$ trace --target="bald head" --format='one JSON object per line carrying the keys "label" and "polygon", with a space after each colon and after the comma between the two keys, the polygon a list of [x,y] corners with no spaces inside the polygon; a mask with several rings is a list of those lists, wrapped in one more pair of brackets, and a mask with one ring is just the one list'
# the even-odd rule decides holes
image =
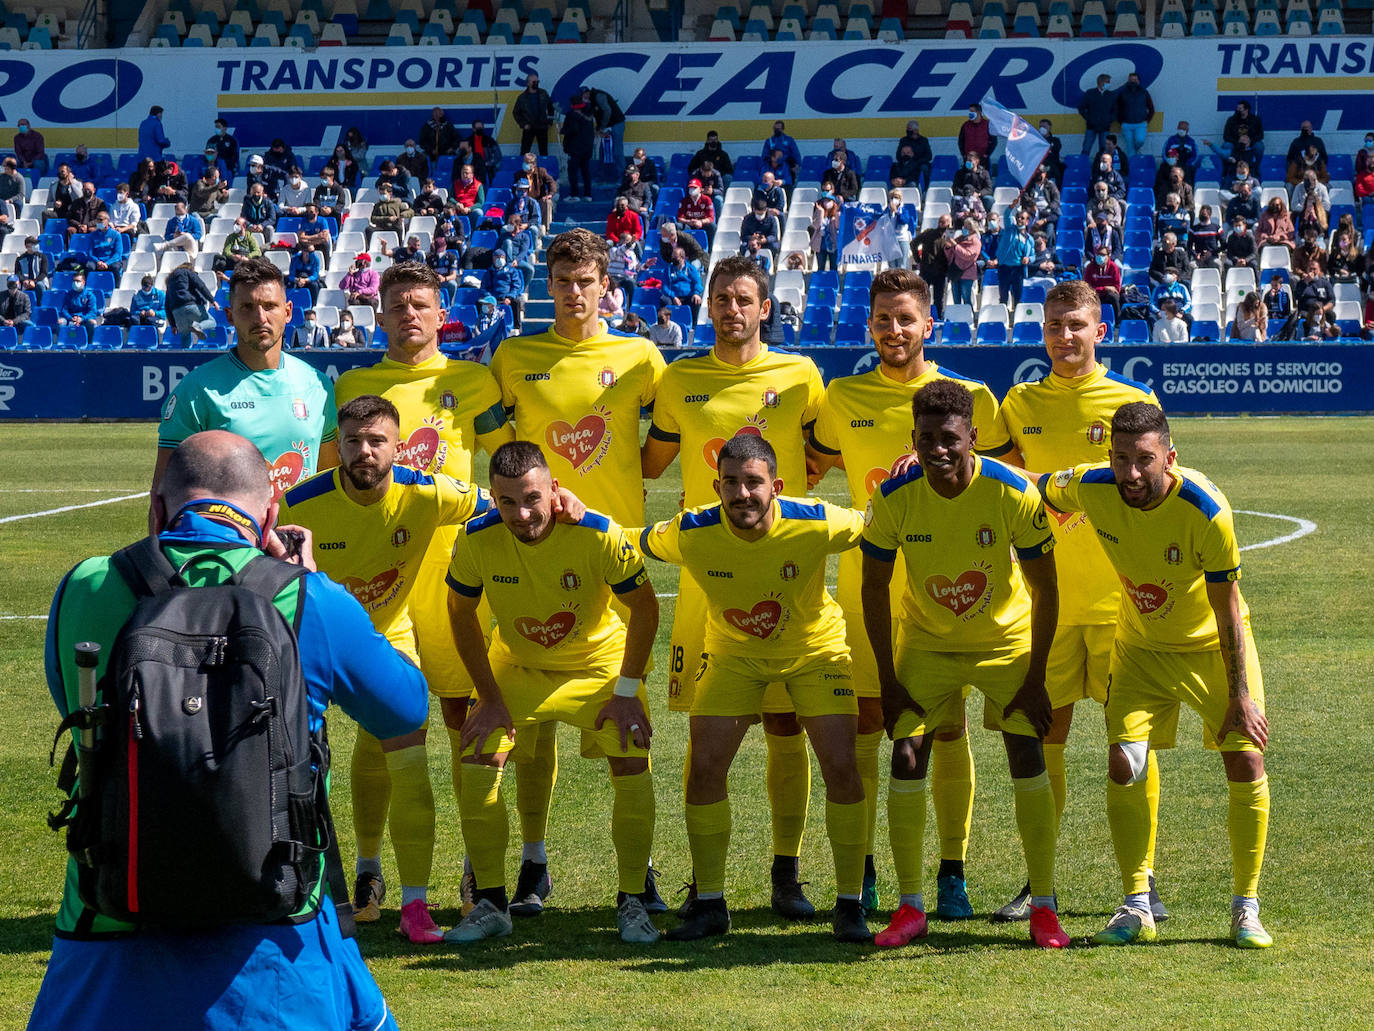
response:
{"label": "bald head", "polygon": [[231,502],[243,508],[257,519],[263,517],[271,501],[272,491],[265,460],[261,452],[247,439],[228,431],[212,430],[194,434],[181,443],[172,453],[158,486],[158,494],[170,516],[188,502],[209,497]]}

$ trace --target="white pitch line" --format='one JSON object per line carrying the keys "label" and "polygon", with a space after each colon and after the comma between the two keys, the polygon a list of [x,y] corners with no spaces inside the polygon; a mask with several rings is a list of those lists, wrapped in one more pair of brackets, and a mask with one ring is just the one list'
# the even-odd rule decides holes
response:
{"label": "white pitch line", "polygon": [[38,620],[46,621],[49,617],[46,614],[42,615],[0,615],[0,621]]}
{"label": "white pitch line", "polygon": [[0,488],[0,494],[55,494],[78,493],[108,493],[112,490],[127,490],[133,488],[118,488],[114,487],[92,488],[52,487],[48,488]]}
{"label": "white pitch line", "polygon": [[138,493],[126,495],[83,504],[66,506],[30,513],[0,517],[0,524],[57,514],[77,510],[101,506],[141,498],[147,499],[148,495],[146,491]]}
{"label": "white pitch line", "polygon": [[1241,551],[1252,550],[1270,547],[1290,542],[1301,538],[1317,530],[1317,524],[1304,518],[1272,513],[1244,510],[1234,510],[1236,514],[1241,514],[1265,518],[1282,520],[1296,525],[1297,529],[1290,533],[1266,540],[1245,545],[1240,548]]}

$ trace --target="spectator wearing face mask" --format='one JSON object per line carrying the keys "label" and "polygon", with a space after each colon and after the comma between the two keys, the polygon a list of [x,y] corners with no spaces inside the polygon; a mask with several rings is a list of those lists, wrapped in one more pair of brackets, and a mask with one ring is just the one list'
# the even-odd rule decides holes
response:
{"label": "spectator wearing face mask", "polygon": [[1092,254],[1105,247],[1114,260],[1119,262],[1123,257],[1124,247],[1121,229],[1111,224],[1105,211],[1098,211],[1093,214],[1085,233],[1085,253]]}
{"label": "spectator wearing face mask", "polygon": [[818,198],[813,207],[810,225],[810,247],[815,259],[815,267],[819,271],[829,268],[834,271],[838,266],[840,210],[835,198],[827,193],[822,193]]}
{"label": "spectator wearing face mask", "polygon": [[546,229],[552,223],[554,208],[559,188],[556,178],[545,168],[539,165],[533,152],[529,152],[524,155],[520,174],[530,181],[529,195],[539,204],[541,212],[541,223]]}
{"label": "spectator wearing face mask", "polygon": [[580,95],[575,95],[571,101],[560,130],[564,151],[568,158],[568,174],[570,195],[579,195],[579,181],[581,185],[580,195],[583,200],[592,200],[591,161],[595,147],[595,125],[593,113]]}
{"label": "spectator wearing face mask", "polygon": [[379,275],[371,266],[371,257],[366,254],[358,254],[340,284],[340,288],[344,291],[348,304],[367,304],[375,308],[379,307]]}
{"label": "spectator wearing face mask", "polygon": [[368,346],[368,335],[364,327],[355,326],[352,312],[345,310],[340,312],[338,325],[333,333],[333,346],[347,348],[359,348]]}
{"label": "spectator wearing face mask", "polygon": [[458,213],[465,216],[476,209],[480,211],[485,195],[485,189],[475,175],[475,171],[471,164],[463,164],[458,170],[450,190],[450,201],[456,204]]}
{"label": "spectator wearing face mask", "polygon": [[502,219],[507,220],[513,215],[519,215],[526,225],[537,226],[542,224],[542,208],[530,195],[531,180],[521,175],[513,184],[511,199],[503,206]]}
{"label": "spectator wearing face mask", "polygon": [[626,233],[638,240],[643,240],[643,226],[638,214],[629,207],[628,201],[623,195],[615,199],[613,208],[606,221],[606,237],[611,243],[615,243]]}
{"label": "spectator wearing face mask", "polygon": [[13,142],[14,155],[20,169],[33,173],[32,178],[47,177],[50,165],[43,135],[32,128],[28,118],[21,118],[18,122]]}
{"label": "spectator wearing face mask", "polygon": [[[1329,181],[1330,177],[1326,167],[1327,163],[1315,142],[1309,142],[1299,153],[1296,159],[1288,165],[1286,181],[1290,184],[1297,185],[1310,174],[1324,184]],[[1299,206],[1294,204],[1295,209]]]}
{"label": "spectator wearing face mask", "polygon": [[972,304],[972,287],[978,275],[978,262],[982,247],[982,240],[976,224],[972,219],[967,219],[959,230],[950,229],[945,233],[944,247],[949,267],[949,277],[954,304]]}
{"label": "spectator wearing face mask", "polygon": [[291,349],[327,348],[331,344],[329,332],[317,322],[317,314],[313,307],[304,312],[302,324],[296,328],[291,337],[290,345]]}
{"label": "spectator wearing face mask", "polygon": [[1083,280],[1096,291],[1101,303],[1111,307],[1115,315],[1115,321],[1120,321],[1122,280],[1121,269],[1106,247],[1100,247],[1094,253],[1082,273]]}
{"label": "spectator wearing face mask", "polygon": [[111,223],[116,230],[133,238],[137,237],[142,216],[139,206],[130,198],[128,183],[120,183],[116,188],[116,199],[109,209]]}
{"label": "spectator wearing face mask", "polygon": [[306,290],[310,296],[312,304],[317,301],[324,270],[323,258],[312,244],[306,244],[304,248],[293,255],[288,272],[288,280],[293,288]]}
{"label": "spectator wearing face mask", "polygon": [[278,214],[293,217],[301,217],[305,215],[307,206],[312,202],[313,192],[306,183],[300,166],[292,166],[286,180],[279,190],[278,205]]}
{"label": "spectator wearing face mask", "polygon": [[497,302],[511,308],[513,316],[513,328],[519,332],[523,322],[524,296],[526,288],[526,279],[521,267],[506,262],[504,254],[497,252],[493,257],[492,273],[489,290]]}
{"label": "spectator wearing face mask", "polygon": [[138,158],[161,159],[165,150],[171,146],[162,125],[163,108],[157,104],[150,108],[148,117],[141,122],[138,129]]}
{"label": "spectator wearing face mask", "polygon": [[1080,154],[1094,153],[1094,148],[1100,149],[1117,115],[1117,94],[1110,87],[1111,76],[1104,73],[1098,75],[1095,88],[1085,92],[1077,109],[1086,126]]}
{"label": "spectator wearing face mask", "polygon": [[223,162],[231,174],[235,174],[239,171],[240,161],[240,147],[234,135],[229,132],[228,125],[225,119],[217,118],[214,123],[214,133],[206,140],[206,149],[213,148],[219,160]]}
{"label": "spectator wearing face mask", "polygon": [[969,106],[966,120],[961,124],[957,140],[958,152],[964,154],[975,153],[980,157],[982,165],[991,168],[991,159],[998,140],[991,132],[990,123],[983,113],[981,105],[976,103]]}
{"label": "spectator wearing face mask", "polygon": [[704,145],[693,157],[688,167],[689,176],[695,175],[701,166],[703,161],[710,160],[718,172],[724,177],[728,178],[734,175],[734,165],[733,161],[721,145],[718,134],[714,129],[707,132]]}
{"label": "spectator wearing face mask", "polygon": [[1162,153],[1167,165],[1170,150],[1174,151],[1174,164],[1184,169],[1186,179],[1192,184],[1197,167],[1201,160],[1201,152],[1196,140],[1190,134],[1190,122],[1181,119],[1177,124],[1176,131],[1165,142]]}
{"label": "spectator wearing face mask", "polygon": [[519,268],[522,272],[526,282],[532,281],[538,244],[536,235],[519,216],[514,216],[503,224],[497,247],[492,256],[492,266],[494,270],[502,267],[502,260]]}
{"label": "spectator wearing face mask", "polygon": [[767,166],[775,151],[780,152],[789,174],[788,181],[794,179],[801,163],[800,151],[795,139],[786,133],[784,120],[779,119],[774,122],[771,135],[762,143],[761,156]]}
{"label": "spectator wearing face mask", "polygon": [[985,210],[991,207],[993,188],[992,181],[981,154],[975,151],[964,152],[964,161],[962,167],[957,170],[952,181],[952,191],[954,195],[964,195],[970,186],[982,199]]}
{"label": "spectator wearing face mask", "polygon": [[[1286,153],[1286,165],[1291,176],[1295,165],[1301,167],[1303,156],[1309,146],[1315,147],[1323,168],[1330,158],[1324,141],[1314,131],[1312,123],[1309,119],[1304,119],[1300,124],[1299,133],[1290,143]],[[1289,178],[1290,185],[1298,180]]]}
{"label": "spectator wearing face mask", "polygon": [[24,332],[31,323],[32,311],[32,302],[27,293],[20,289],[21,282],[19,276],[11,275],[6,278],[6,288],[4,293],[0,293],[0,324],[14,328],[18,337],[22,339]]}
{"label": "spectator wearing face mask", "polygon": [[860,189],[860,181],[857,172],[850,166],[846,152],[837,152],[831,160],[830,165],[823,174],[821,180],[821,189],[828,189],[844,202],[857,201]]}
{"label": "spectator wearing face mask", "polygon": [[719,219],[724,200],[725,184],[721,175],[716,171],[712,162],[708,160],[702,164],[696,177],[702,184],[703,192],[711,199],[717,221]]}
{"label": "spectator wearing face mask", "polygon": [[466,147],[471,155],[470,159],[480,177],[484,177],[485,182],[489,183],[499,170],[502,157],[501,149],[497,141],[486,128],[483,120],[477,119],[472,122],[470,132],[460,145]]}
{"label": "spectator wearing face mask", "polygon": [[459,135],[455,127],[447,118],[444,108],[435,105],[432,109],[430,119],[420,128],[417,145],[414,140],[406,140],[406,146],[416,145],[419,153],[430,161],[437,161],[440,156],[455,153]]}
{"label": "spectator wearing face mask", "polygon": [[1185,249],[1179,246],[1176,233],[1168,232],[1163,235],[1161,243],[1152,256],[1149,269],[1149,278],[1156,283],[1163,282],[1166,276],[1172,274],[1175,279],[1182,279],[1191,275],[1192,265]]}
{"label": "spectator wearing face mask", "polygon": [[624,192],[631,181],[631,171],[638,173],[638,182],[643,184],[647,197],[647,207],[651,210],[656,203],[661,185],[659,181],[657,165],[649,158],[643,147],[636,147],[626,165],[622,179],[620,192]]}
{"label": "spectator wearing face mask", "polygon": [[421,188],[411,204],[417,215],[436,216],[442,212],[445,202],[445,198],[439,191],[433,178],[426,178],[421,181]]}
{"label": "spectator wearing face mask", "polygon": [[1090,226],[1095,222],[1098,214],[1105,215],[1107,223],[1114,227],[1119,229],[1123,223],[1122,205],[1119,200],[1111,195],[1108,185],[1104,181],[1094,184],[1089,195],[1089,202],[1087,208],[1087,222]]}
{"label": "spectator wearing face mask", "polygon": [[715,223],[714,206],[702,188],[700,180],[689,180],[687,191],[679,205],[676,221],[680,229],[698,229],[704,231],[709,245],[713,239],[715,231]]}
{"label": "spectator wearing face mask", "polygon": [[154,277],[149,274],[142,277],[140,289],[135,293],[130,303],[130,315],[133,323],[143,325],[154,325],[160,328],[166,324],[166,300],[164,292],[156,288]]}
{"label": "spectator wearing face mask", "polygon": [[748,241],[754,234],[760,234],[764,237],[766,245],[775,256],[780,246],[781,224],[777,216],[769,213],[764,198],[756,196],[753,200],[751,209],[743,218],[740,225],[740,236],[742,241]]}
{"label": "spectator wearing face mask", "polygon": [[408,138],[404,142],[401,152],[395,156],[394,161],[397,168],[404,170],[409,178],[417,182],[422,182],[430,176],[430,159],[422,152],[413,138]]}
{"label": "spectator wearing face mask", "polygon": [[1291,250],[1296,244],[1296,231],[1288,206],[1281,197],[1273,197],[1266,206],[1257,223],[1255,237],[1256,246],[1262,249],[1266,246],[1285,246]]}
{"label": "spectator wearing face mask", "polygon": [[1254,269],[1258,266],[1258,248],[1255,237],[1244,219],[1238,216],[1231,223],[1231,231],[1224,239],[1222,261],[1225,268],[1237,267]]}
{"label": "spectator wearing face mask", "polygon": [[1180,309],[1178,301],[1174,297],[1165,297],[1159,303],[1159,315],[1151,330],[1151,341],[1157,343],[1187,343],[1190,335],[1189,325]]}
{"label": "spectator wearing face mask", "polygon": [[621,234],[608,250],[608,261],[607,274],[612,284],[621,288],[624,294],[626,304],[630,303],[634,293],[635,274],[639,267],[642,255],[635,238],[627,232]]}
{"label": "spectator wearing face mask", "polygon": [[[1174,270],[1170,269],[1163,276],[1152,288],[1150,298],[1150,314],[1157,319],[1163,314],[1161,306],[1167,299],[1175,304],[1179,313],[1187,317],[1191,310],[1191,298],[1189,288]],[[1191,317],[1186,319],[1191,323]]]}

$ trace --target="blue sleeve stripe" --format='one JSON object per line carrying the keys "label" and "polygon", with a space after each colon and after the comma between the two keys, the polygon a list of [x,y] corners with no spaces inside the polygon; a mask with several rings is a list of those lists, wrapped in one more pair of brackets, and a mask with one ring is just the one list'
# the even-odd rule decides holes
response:
{"label": "blue sleeve stripe", "polygon": [[1192,505],[1199,510],[1210,520],[1216,517],[1221,511],[1220,506],[1198,485],[1185,478],[1179,490],[1179,498]]}
{"label": "blue sleeve stripe", "polygon": [[953,370],[937,364],[936,368],[939,375],[951,379],[982,386],[986,385],[984,381],[978,379],[973,377],[963,375]]}
{"label": "blue sleeve stripe", "polygon": [[981,471],[983,476],[1012,487],[1020,493],[1024,493],[1030,484],[1028,478],[1017,470],[997,461],[985,458],[981,465]]}
{"label": "blue sleeve stripe", "polygon": [[399,465],[394,465],[392,471],[395,482],[405,485],[432,485],[435,481],[433,476],[407,466]]}
{"label": "blue sleeve stripe", "polygon": [[578,523],[577,526],[587,527],[603,533],[609,532],[610,526],[610,522],[607,517],[590,509],[588,509]]}
{"label": "blue sleeve stripe", "polygon": [[914,482],[922,478],[925,473],[920,465],[914,465],[900,476],[890,477],[882,482],[879,486],[879,490],[883,497],[889,496],[897,489],[905,484]]}
{"label": "blue sleeve stripe", "polygon": [[650,557],[663,561],[661,557],[654,553],[650,544],[650,533],[653,526],[648,526],[641,531],[639,543],[641,553]]}
{"label": "blue sleeve stripe", "polygon": [[860,539],[860,548],[863,554],[884,562],[895,562],[897,551],[893,549],[884,549],[873,543],[865,537]]}
{"label": "blue sleeve stripe", "polygon": [[803,502],[784,498],[779,500],[779,510],[783,518],[807,521],[824,521],[826,517],[825,508],[823,502]]}
{"label": "blue sleeve stripe", "polygon": [[641,565],[630,577],[616,584],[611,585],[612,592],[618,595],[627,593],[636,589],[640,585],[639,580],[644,577],[647,584],[647,580],[644,567]]}
{"label": "blue sleeve stripe", "polygon": [[1108,467],[1102,468],[1095,468],[1087,470],[1082,476],[1081,482],[1085,484],[1116,484],[1114,472]]}
{"label": "blue sleeve stripe", "polygon": [[1027,560],[1037,558],[1053,549],[1055,539],[1052,534],[1036,545],[1029,547],[1015,547],[1015,553],[1019,559]]}
{"label": "blue sleeve stripe", "polygon": [[669,443],[680,443],[680,434],[672,433],[661,428],[656,423],[651,422],[648,432],[648,437],[657,440]]}
{"label": "blue sleeve stripe", "polygon": [[1144,384],[1126,377],[1111,370],[1107,370],[1105,378],[1122,385],[1133,388],[1148,396],[1151,394],[1150,388]]}
{"label": "blue sleeve stripe", "polygon": [[682,531],[720,525],[722,515],[721,506],[716,505],[697,512],[688,511],[682,513],[679,526]]}
{"label": "blue sleeve stripe", "polygon": [[499,510],[492,508],[484,514],[468,521],[465,525],[465,534],[472,534],[488,528],[502,524]]}
{"label": "blue sleeve stripe", "polygon": [[1237,566],[1229,570],[1217,571],[1204,571],[1204,580],[1209,583],[1222,583],[1237,579],[1241,567]]}
{"label": "blue sleeve stripe", "polygon": [[287,491],[283,498],[289,506],[295,506],[312,499],[323,495],[335,489],[333,469],[317,474]]}
{"label": "blue sleeve stripe", "polygon": [[482,596],[483,590],[481,585],[475,586],[464,584],[454,579],[449,573],[446,577],[446,583],[451,590],[460,595],[470,598],[476,598]]}

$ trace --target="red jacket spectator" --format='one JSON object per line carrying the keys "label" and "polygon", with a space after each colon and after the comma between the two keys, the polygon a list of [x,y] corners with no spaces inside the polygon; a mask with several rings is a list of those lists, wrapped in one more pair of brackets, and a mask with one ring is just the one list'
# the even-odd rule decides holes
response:
{"label": "red jacket spectator", "polygon": [[[700,180],[692,180],[689,184],[689,190],[680,203],[677,214],[677,221],[692,228],[700,228],[715,221],[713,201],[701,188]],[[694,188],[697,195],[691,194]]]}
{"label": "red jacket spectator", "polygon": [[1100,292],[1105,289],[1111,289],[1120,292],[1122,287],[1121,267],[1113,260],[1109,258],[1104,264],[1099,265],[1094,261],[1090,260],[1084,269],[1082,276],[1083,280],[1096,291]]}
{"label": "red jacket spectator", "polygon": [[618,243],[622,234],[628,232],[637,240],[643,240],[643,226],[639,215],[633,210],[628,208],[624,198],[618,198],[614,210],[607,216],[606,231],[606,238],[613,243]]}

